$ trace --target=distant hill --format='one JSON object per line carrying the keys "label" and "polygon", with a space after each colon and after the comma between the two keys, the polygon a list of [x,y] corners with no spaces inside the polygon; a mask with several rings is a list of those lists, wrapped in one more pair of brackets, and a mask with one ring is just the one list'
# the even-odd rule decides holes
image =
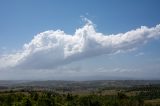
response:
{"label": "distant hill", "polygon": [[55,88],[60,87],[93,87],[91,88],[98,87],[130,87],[140,85],[149,85],[160,84],[160,80],[101,80],[85,81],[68,81],[56,80],[40,81],[33,81],[17,80],[0,80],[0,86],[7,87],[13,87],[24,86],[28,87],[26,86],[31,86],[35,87],[33,86],[48,87],[57,87]]}

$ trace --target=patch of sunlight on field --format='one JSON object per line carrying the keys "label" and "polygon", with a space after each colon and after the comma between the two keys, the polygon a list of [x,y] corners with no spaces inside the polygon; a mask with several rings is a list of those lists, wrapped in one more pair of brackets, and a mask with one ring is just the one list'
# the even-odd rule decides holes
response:
{"label": "patch of sunlight on field", "polygon": [[160,99],[154,99],[152,100],[145,100],[144,102],[145,104],[149,104],[160,105]]}

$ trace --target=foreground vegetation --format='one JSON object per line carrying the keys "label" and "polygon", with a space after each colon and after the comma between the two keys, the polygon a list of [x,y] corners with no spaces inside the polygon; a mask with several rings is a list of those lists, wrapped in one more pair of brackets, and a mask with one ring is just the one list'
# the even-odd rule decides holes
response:
{"label": "foreground vegetation", "polygon": [[81,96],[79,92],[60,92],[44,90],[43,91],[25,90],[15,91],[9,90],[11,91],[6,91],[0,92],[0,106],[160,106],[160,87],[158,86],[144,86],[140,87],[120,88],[105,88],[99,89],[95,91],[90,91],[90,93],[87,93]]}
{"label": "foreground vegetation", "polygon": [[144,104],[142,100],[138,98],[132,97],[127,97],[127,96],[123,94],[119,94],[116,96],[107,96],[97,95],[93,94],[85,96],[79,96],[70,94],[64,95],[66,94],[60,94],[45,92],[38,93],[34,92],[30,92],[32,93],[18,93],[1,95],[0,98],[1,102],[0,105],[3,106],[141,106]]}

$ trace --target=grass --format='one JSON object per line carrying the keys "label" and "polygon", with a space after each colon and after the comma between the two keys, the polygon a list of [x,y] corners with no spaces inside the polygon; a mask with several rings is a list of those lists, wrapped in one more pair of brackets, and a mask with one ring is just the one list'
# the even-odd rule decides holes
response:
{"label": "grass", "polygon": [[150,104],[159,105],[160,106],[160,99],[155,99],[151,100],[145,100],[144,103],[146,104]]}

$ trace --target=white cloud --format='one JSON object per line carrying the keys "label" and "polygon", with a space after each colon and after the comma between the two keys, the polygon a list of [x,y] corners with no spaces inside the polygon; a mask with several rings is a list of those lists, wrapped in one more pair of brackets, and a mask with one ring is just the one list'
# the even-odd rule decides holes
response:
{"label": "white cloud", "polygon": [[39,34],[35,36],[34,37],[29,43],[25,44],[24,45],[23,49],[13,54],[7,55],[0,57],[0,69],[4,69],[10,67],[18,69],[52,69],[58,66],[67,64],[82,59],[96,56],[104,54],[108,54],[108,55],[117,53],[130,51],[144,44],[150,40],[156,38],[156,39],[160,37],[160,25],[150,28],[143,26],[135,30],[132,30],[125,33],[121,33],[113,35],[106,35],[102,33],[96,32],[95,28],[93,24],[90,20],[85,19],[86,23],[83,27],[76,30],[74,35],[69,35],[64,32],[60,30],[53,31],[53,30],[46,31]]}

